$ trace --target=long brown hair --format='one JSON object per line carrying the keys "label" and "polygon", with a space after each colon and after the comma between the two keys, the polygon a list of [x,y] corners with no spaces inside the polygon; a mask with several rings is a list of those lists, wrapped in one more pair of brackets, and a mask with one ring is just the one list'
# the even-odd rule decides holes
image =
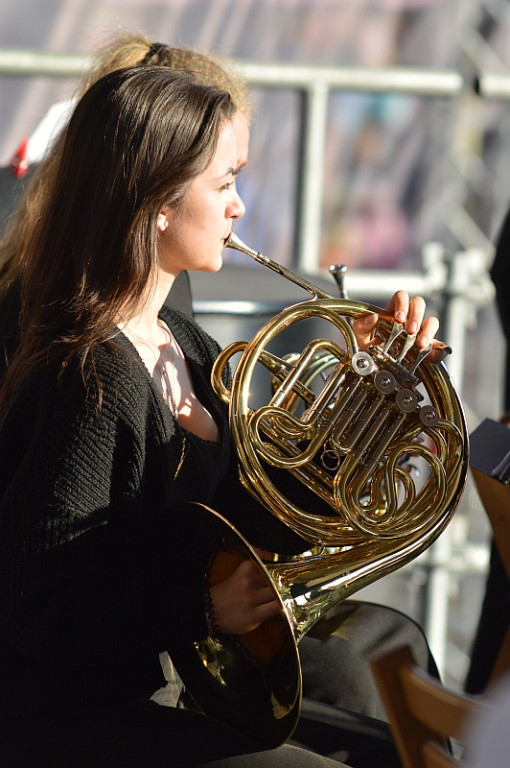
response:
{"label": "long brown hair", "polygon": [[83,371],[86,358],[92,359],[95,345],[109,336],[120,314],[138,306],[155,271],[157,256],[157,217],[162,207],[179,205],[192,179],[205,169],[212,160],[221,126],[236,110],[228,93],[198,83],[191,76],[166,68],[146,66],[119,70],[103,77],[86,91],[73,113],[58,154],[56,171],[26,248],[22,287],[21,343],[8,369],[1,395],[2,406],[9,402],[15,390],[46,360],[55,360],[62,370],[73,356],[79,359]]}

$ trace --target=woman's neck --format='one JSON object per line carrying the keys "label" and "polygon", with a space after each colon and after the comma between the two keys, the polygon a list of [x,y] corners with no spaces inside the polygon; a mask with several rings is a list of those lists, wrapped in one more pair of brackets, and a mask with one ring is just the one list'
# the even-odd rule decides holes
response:
{"label": "woman's neck", "polygon": [[174,277],[165,274],[164,278],[160,278],[148,297],[143,301],[139,312],[131,315],[127,318],[121,318],[117,324],[121,330],[127,328],[136,336],[146,341],[155,345],[160,345],[164,340],[162,336],[161,326],[158,320],[160,310],[164,303],[173,283]]}

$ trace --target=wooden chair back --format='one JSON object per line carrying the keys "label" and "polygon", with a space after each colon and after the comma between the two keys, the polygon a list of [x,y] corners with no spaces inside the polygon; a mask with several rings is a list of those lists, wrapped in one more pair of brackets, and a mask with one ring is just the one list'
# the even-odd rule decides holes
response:
{"label": "wooden chair back", "polygon": [[411,650],[407,645],[376,655],[370,661],[377,687],[385,708],[403,768],[458,768],[465,765],[460,757],[455,757],[451,748],[451,739],[460,744],[464,736],[464,728],[467,720],[477,716],[489,704],[479,697],[457,692],[444,687],[440,681],[417,666]]}

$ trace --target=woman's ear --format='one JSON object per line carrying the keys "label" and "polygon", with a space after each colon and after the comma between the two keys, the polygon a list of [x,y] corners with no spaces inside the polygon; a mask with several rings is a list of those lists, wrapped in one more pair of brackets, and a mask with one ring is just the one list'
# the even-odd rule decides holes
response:
{"label": "woman's ear", "polygon": [[169,208],[163,208],[158,215],[157,222],[157,227],[159,232],[164,232],[168,228],[169,222]]}

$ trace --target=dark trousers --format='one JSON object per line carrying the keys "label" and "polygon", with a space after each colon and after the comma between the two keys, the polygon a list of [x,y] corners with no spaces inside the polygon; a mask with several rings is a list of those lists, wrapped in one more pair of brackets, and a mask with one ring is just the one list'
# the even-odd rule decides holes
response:
{"label": "dark trousers", "polygon": [[139,701],[123,706],[49,719],[7,725],[3,724],[3,738],[7,737],[7,743],[0,738],[0,763],[3,768],[101,768],[188,768],[211,764],[227,768],[276,768],[294,765],[302,768],[339,767],[342,763],[296,748],[284,747],[273,750],[266,750],[237,733],[223,723],[195,712],[161,706],[151,701]]}
{"label": "dark trousers", "polygon": [[159,768],[187,768],[207,765],[211,768],[307,768],[346,765],[352,768],[399,768],[400,764],[386,719],[369,666],[369,658],[373,652],[403,644],[410,645],[420,666],[432,672],[437,671],[423,632],[417,624],[399,612],[382,606],[348,600],[328,612],[299,645],[303,676],[303,702],[300,720],[289,744],[274,750],[266,750],[224,724],[196,712],[160,706],[151,701],[130,702],[125,705],[51,719],[2,723],[0,737],[0,765],[4,768]]}

